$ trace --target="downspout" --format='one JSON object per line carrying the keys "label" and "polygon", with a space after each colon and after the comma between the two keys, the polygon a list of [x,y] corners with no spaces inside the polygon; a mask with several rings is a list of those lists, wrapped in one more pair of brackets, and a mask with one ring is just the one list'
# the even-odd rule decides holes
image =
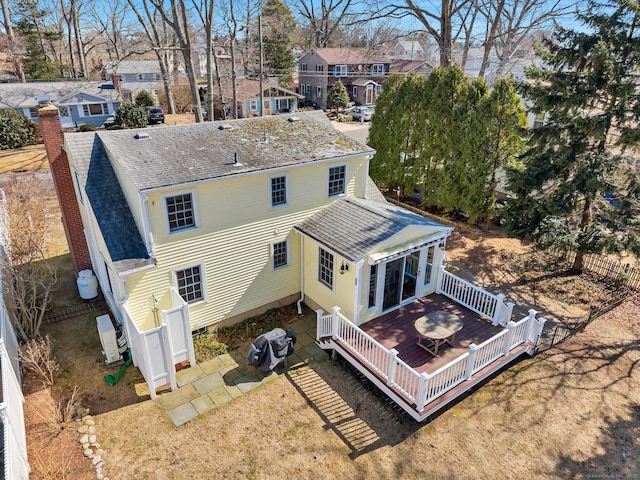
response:
{"label": "downspout", "polygon": [[297,313],[302,316],[302,309],[301,305],[305,297],[304,292],[304,235],[300,234],[301,240],[301,298],[296,302],[297,308]]}

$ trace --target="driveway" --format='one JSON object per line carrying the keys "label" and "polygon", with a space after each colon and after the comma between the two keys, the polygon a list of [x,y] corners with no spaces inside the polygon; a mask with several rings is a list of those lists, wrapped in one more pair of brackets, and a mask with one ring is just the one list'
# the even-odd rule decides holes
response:
{"label": "driveway", "polygon": [[370,122],[359,123],[357,122],[341,122],[331,121],[332,125],[338,130],[344,133],[354,139],[364,144],[368,143],[367,142],[369,129],[370,127]]}

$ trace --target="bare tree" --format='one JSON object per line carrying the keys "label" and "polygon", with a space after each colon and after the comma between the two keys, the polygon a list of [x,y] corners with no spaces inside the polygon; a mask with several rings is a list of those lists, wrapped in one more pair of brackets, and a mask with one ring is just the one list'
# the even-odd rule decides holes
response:
{"label": "bare tree", "polygon": [[206,66],[207,94],[205,98],[205,108],[208,113],[208,120],[214,120],[213,84],[214,52],[212,47],[214,23],[214,14],[215,0],[192,0],[194,6],[201,20],[204,29],[206,48]]}
{"label": "bare tree", "polygon": [[498,64],[495,74],[496,79],[501,77],[513,56],[519,49],[524,39],[530,36],[532,32],[548,25],[551,21],[569,13],[575,8],[575,3],[567,3],[557,0],[550,2],[546,0],[477,0],[476,6],[484,17],[488,26],[484,46],[483,59],[478,76],[483,78],[490,62],[490,51],[495,48]]}
{"label": "bare tree", "polygon": [[43,181],[34,176],[15,178],[9,189],[6,202],[6,211],[3,217],[5,232],[9,232],[9,240],[3,260],[3,285],[7,307],[17,334],[24,342],[38,336],[43,317],[51,301],[51,294],[57,279],[55,267],[47,257],[45,241],[49,232],[50,220],[43,195],[48,188]]}
{"label": "bare tree", "polygon": [[359,2],[356,0],[301,0],[297,5],[298,14],[306,20],[308,31],[310,36],[309,43],[313,45],[317,48],[327,47],[335,34],[347,21],[354,13]]}
{"label": "bare tree", "polygon": [[[132,0],[127,0],[131,8],[135,14],[154,50],[159,61],[168,111],[171,115],[176,113],[175,103],[172,89],[173,77],[171,70],[172,57],[173,51],[176,49],[174,39],[176,35],[169,35],[167,24],[163,21],[160,13],[151,0],[143,0],[139,2]],[[138,3],[142,4],[142,10],[138,7]]]}
{"label": "bare tree", "polygon": [[189,82],[194,108],[196,122],[200,124],[203,120],[202,109],[193,65],[191,39],[188,17],[188,12],[184,0],[170,0],[169,5],[170,11],[166,11],[163,0],[150,0],[151,4],[156,8],[162,19],[174,32],[184,61],[185,72]]}
{"label": "bare tree", "polygon": [[15,75],[20,83],[25,83],[26,81],[22,59],[22,55],[18,47],[18,43],[12,26],[12,19],[10,10],[8,0],[0,0],[0,6],[2,10],[3,18],[3,22],[8,42],[8,53],[12,57]]}

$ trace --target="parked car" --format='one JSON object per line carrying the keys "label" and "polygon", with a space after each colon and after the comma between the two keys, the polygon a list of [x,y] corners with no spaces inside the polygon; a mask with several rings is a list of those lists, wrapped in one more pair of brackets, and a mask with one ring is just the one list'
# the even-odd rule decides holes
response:
{"label": "parked car", "polygon": [[158,107],[146,107],[148,118],[148,124],[160,123],[164,123],[165,119],[164,113],[162,109]]}
{"label": "parked car", "polygon": [[370,121],[373,113],[370,107],[355,107],[351,112],[352,119],[356,121]]}

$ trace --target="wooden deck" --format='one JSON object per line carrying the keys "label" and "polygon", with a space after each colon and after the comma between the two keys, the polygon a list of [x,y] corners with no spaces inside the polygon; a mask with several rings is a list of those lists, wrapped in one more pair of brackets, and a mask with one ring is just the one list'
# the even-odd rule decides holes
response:
{"label": "wooden deck", "polygon": [[[389,350],[393,348],[399,352],[398,357],[420,373],[431,373],[455,359],[469,350],[469,345],[473,343],[477,345],[506,329],[500,326],[493,326],[490,320],[481,319],[479,315],[441,295],[434,294],[415,301],[394,311],[363,324],[359,327]],[[463,321],[464,327],[456,335],[454,348],[444,342],[439,349],[439,355],[435,357],[417,345],[418,335],[414,325],[415,320],[427,313],[438,310],[447,311],[458,315]]]}

